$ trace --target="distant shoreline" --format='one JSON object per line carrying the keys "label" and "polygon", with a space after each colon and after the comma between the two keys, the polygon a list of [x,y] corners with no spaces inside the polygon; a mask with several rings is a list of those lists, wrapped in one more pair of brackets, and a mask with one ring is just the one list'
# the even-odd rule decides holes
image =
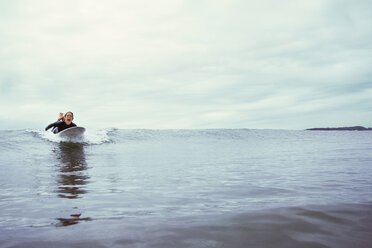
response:
{"label": "distant shoreline", "polygon": [[330,127],[324,128],[311,128],[305,130],[316,131],[372,131],[372,128],[368,128],[361,126],[353,126],[351,127],[334,127],[328,128]]}

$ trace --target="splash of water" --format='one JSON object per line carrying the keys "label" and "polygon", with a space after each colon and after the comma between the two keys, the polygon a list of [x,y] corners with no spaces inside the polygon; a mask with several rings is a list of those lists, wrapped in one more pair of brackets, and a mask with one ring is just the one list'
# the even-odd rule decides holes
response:
{"label": "splash of water", "polygon": [[110,133],[111,129],[101,129],[97,130],[89,129],[85,132],[83,139],[75,140],[74,139],[70,140],[66,140],[58,135],[48,131],[38,130],[26,130],[26,132],[31,133],[43,139],[48,141],[57,143],[64,142],[78,143],[92,145],[97,145],[105,143],[111,142],[111,140],[109,136],[109,131]]}

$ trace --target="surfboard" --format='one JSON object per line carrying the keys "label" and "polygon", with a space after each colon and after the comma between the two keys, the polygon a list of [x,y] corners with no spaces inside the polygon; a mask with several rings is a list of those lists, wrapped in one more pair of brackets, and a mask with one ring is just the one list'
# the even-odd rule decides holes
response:
{"label": "surfboard", "polygon": [[84,137],[85,128],[77,126],[78,127],[72,127],[64,130],[56,134],[64,140],[69,141],[81,141]]}

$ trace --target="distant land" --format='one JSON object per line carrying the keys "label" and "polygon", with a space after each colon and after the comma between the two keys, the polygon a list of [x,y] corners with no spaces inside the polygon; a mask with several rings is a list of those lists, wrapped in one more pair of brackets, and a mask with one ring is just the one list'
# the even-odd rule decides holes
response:
{"label": "distant land", "polygon": [[305,130],[316,131],[372,131],[372,128],[368,128],[361,126],[353,126],[351,127],[334,127],[328,128],[330,127],[324,128],[313,128],[307,129]]}

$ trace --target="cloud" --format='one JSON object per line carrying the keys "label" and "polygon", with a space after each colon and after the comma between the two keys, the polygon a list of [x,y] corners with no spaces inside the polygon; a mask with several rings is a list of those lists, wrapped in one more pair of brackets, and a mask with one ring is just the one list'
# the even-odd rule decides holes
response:
{"label": "cloud", "polygon": [[[0,56],[5,63],[0,64],[0,114],[5,128],[11,127],[10,123],[39,116],[37,121],[41,127],[61,111],[73,110],[76,114],[76,120],[85,125],[93,123],[99,127],[148,128],[206,128],[210,127],[287,128],[303,128],[337,122],[341,125],[350,122],[351,117],[360,125],[371,125],[368,96],[372,87],[370,68],[372,58],[371,1],[360,1],[353,3],[346,1],[321,0],[302,2],[288,0],[240,1],[176,1],[164,0],[155,2],[141,1],[54,1],[38,0],[33,2],[19,1],[1,2],[0,43]],[[360,112],[360,117],[354,118],[350,111]]]}

